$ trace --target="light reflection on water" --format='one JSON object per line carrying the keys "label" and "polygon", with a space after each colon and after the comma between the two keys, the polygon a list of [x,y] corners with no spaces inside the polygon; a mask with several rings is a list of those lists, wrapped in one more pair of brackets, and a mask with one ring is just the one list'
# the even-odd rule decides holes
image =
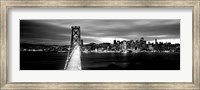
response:
{"label": "light reflection on water", "polygon": [[[82,67],[85,70],[180,70],[180,53],[125,53],[127,54],[119,53],[82,53],[81,57]],[[67,53],[63,53],[45,52],[20,52],[20,69],[23,70],[63,70],[67,55]]]}
{"label": "light reflection on water", "polygon": [[135,70],[161,70],[159,69],[167,70],[165,69],[173,70],[180,69],[180,53],[148,53],[144,52],[142,53],[82,53],[81,59],[82,63],[82,68],[85,70],[94,70],[111,70],[109,69],[118,70],[128,70],[126,69]]}

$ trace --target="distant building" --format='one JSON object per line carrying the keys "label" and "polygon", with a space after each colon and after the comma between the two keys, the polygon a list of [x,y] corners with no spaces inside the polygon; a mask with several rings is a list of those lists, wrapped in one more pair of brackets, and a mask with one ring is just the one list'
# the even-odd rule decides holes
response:
{"label": "distant building", "polygon": [[113,44],[116,45],[117,43],[116,39],[115,41],[114,39]]}
{"label": "distant building", "polygon": [[81,40],[81,47],[83,47],[83,40]]}
{"label": "distant building", "polygon": [[156,37],[155,39],[155,43],[148,42],[148,44],[142,36],[140,40],[136,40],[135,42],[132,40],[127,41],[125,40],[121,41],[113,40],[113,44],[109,43],[101,43],[95,44],[97,43],[92,43],[84,45],[83,50],[94,52],[96,51],[99,52],[108,52],[112,51],[110,52],[116,51],[114,52],[127,51],[143,51],[160,52],[180,52],[180,44],[172,44],[169,42],[164,42],[166,43],[160,42],[158,44]]}
{"label": "distant building", "polygon": [[124,39],[122,42],[123,42],[122,45],[122,50],[126,50],[127,48],[127,43]]}
{"label": "distant building", "polygon": [[153,45],[149,44],[148,43],[148,48],[150,51],[154,51],[154,49]]}
{"label": "distant building", "polygon": [[155,40],[155,44],[158,44],[157,39],[156,37]]}
{"label": "distant building", "polygon": [[144,43],[142,42],[144,42],[144,38],[142,37],[141,36],[140,42]]}

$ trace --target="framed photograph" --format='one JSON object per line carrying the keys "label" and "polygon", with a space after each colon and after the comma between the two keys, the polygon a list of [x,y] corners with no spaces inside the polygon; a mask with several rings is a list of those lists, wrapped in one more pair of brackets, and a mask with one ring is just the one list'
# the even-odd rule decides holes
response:
{"label": "framed photograph", "polygon": [[3,0],[0,2],[1,8],[1,27],[0,48],[1,52],[0,57],[0,62],[1,90],[18,89],[23,90],[36,89],[59,89],[63,90],[74,89],[118,89],[122,90],[129,89],[137,89],[141,90],[150,89],[165,89],[170,90],[175,89],[200,90],[199,81],[199,49],[199,33],[200,0],[174,0],[176,1],[164,0],[160,1],[156,0],[146,0],[142,1],[136,0],[117,0],[113,1],[109,0],[99,0],[95,1],[91,0],[84,1],[80,0],[73,1],[69,0],[39,0],[28,1],[14,0]]}

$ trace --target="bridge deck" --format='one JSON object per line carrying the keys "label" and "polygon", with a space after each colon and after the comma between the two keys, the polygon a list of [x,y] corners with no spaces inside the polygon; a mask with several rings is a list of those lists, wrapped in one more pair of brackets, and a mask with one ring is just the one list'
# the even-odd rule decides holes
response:
{"label": "bridge deck", "polygon": [[75,49],[73,53],[72,54],[71,58],[68,63],[68,65],[66,69],[67,70],[81,70],[81,56],[80,47],[79,46],[75,48],[73,49]]}

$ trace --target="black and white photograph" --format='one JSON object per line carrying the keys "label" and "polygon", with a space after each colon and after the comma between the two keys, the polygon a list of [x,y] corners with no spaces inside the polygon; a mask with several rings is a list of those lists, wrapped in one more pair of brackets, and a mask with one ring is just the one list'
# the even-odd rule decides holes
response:
{"label": "black and white photograph", "polygon": [[180,43],[180,19],[43,19],[22,19],[18,22],[20,22],[20,70],[180,70]]}

